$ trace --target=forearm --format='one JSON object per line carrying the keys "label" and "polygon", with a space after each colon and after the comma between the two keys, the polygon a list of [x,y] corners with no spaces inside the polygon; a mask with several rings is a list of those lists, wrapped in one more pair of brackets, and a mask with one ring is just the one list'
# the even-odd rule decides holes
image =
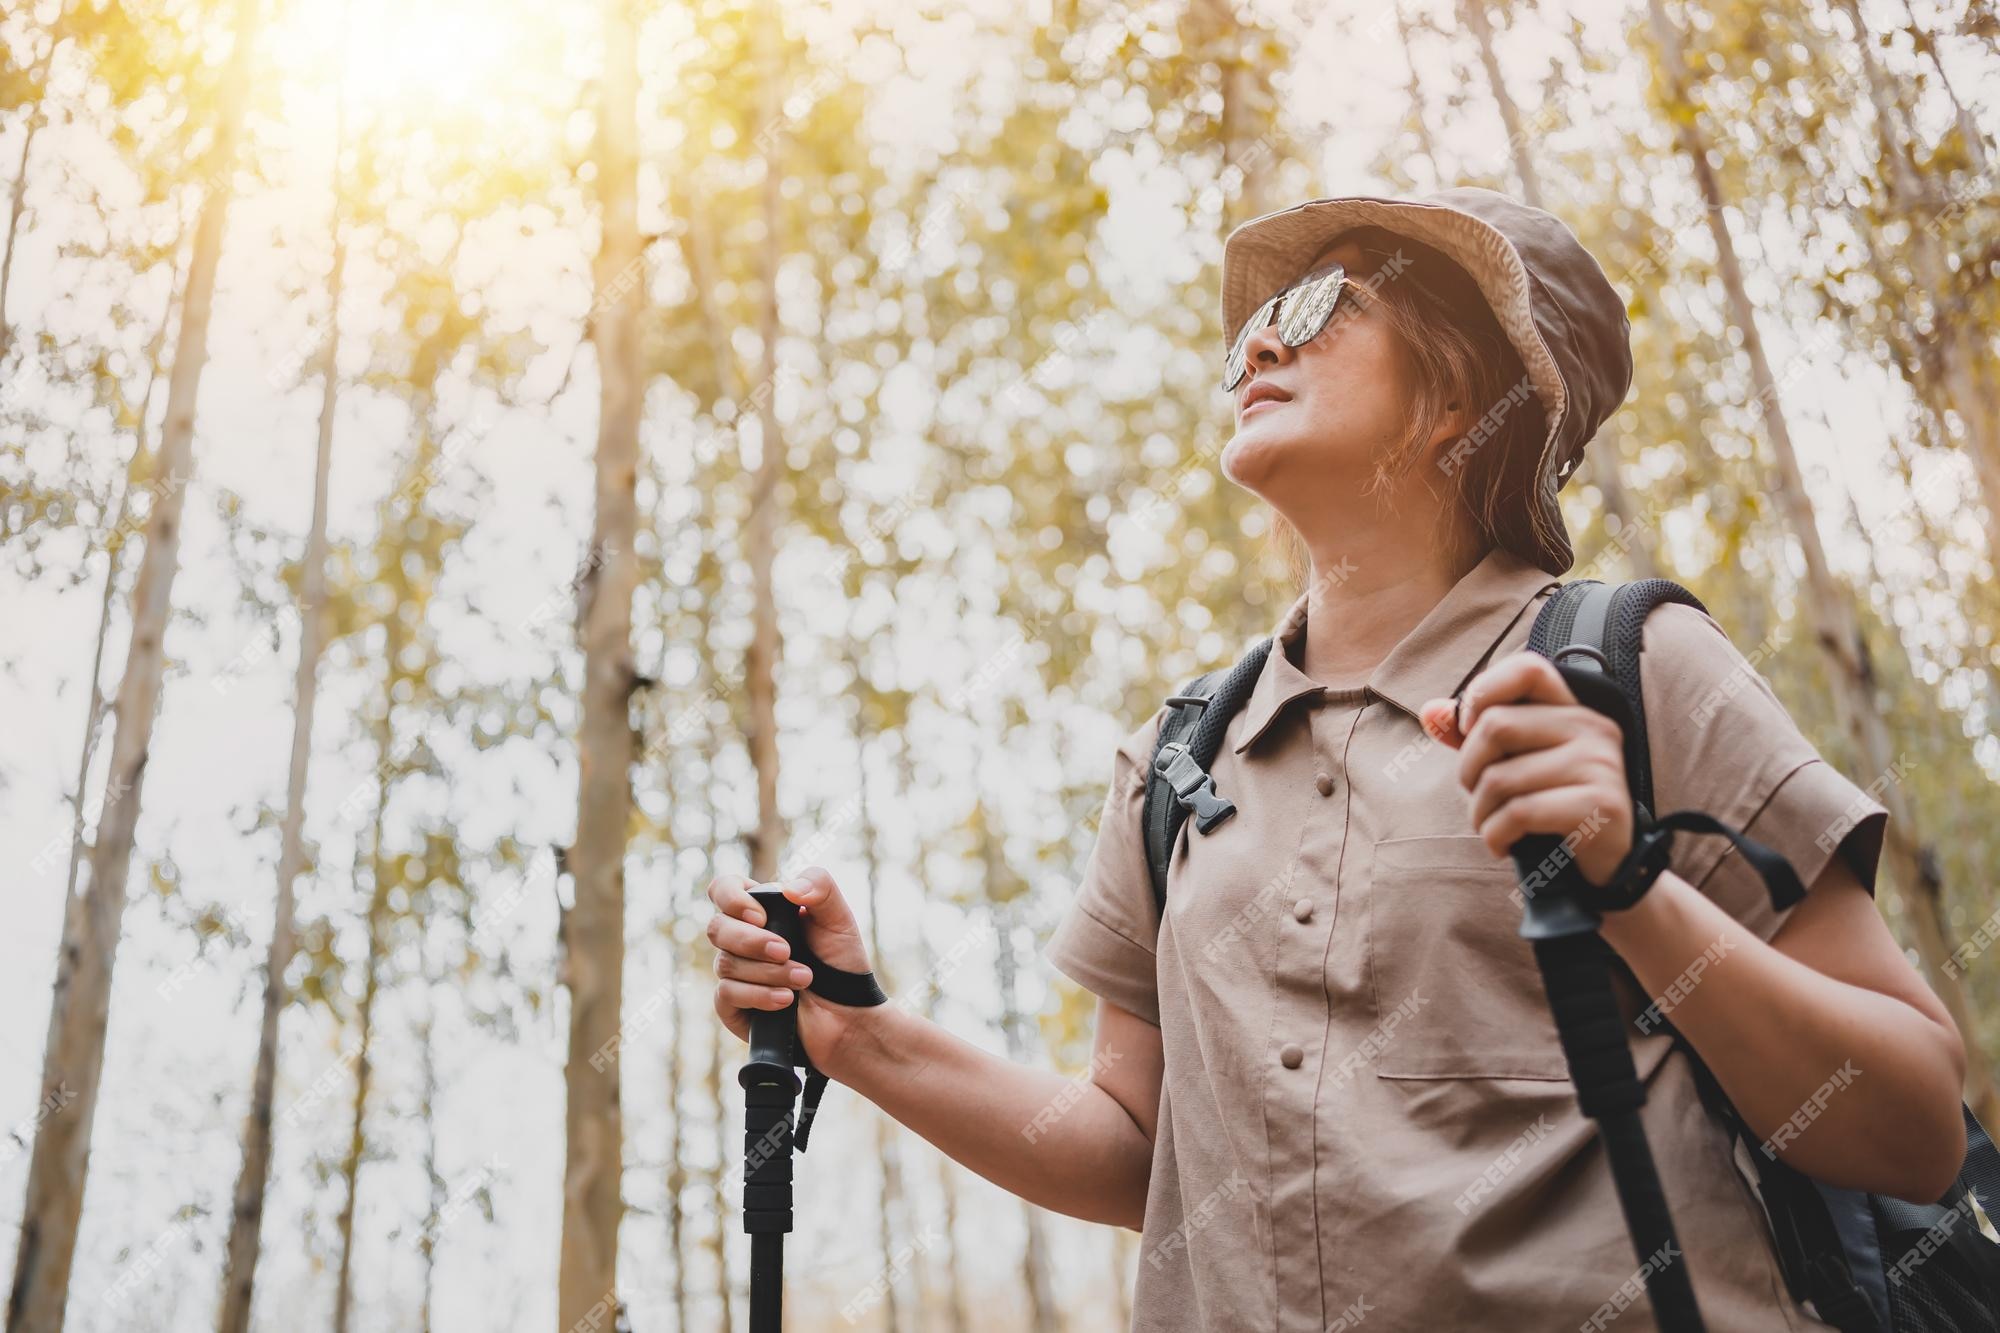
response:
{"label": "forearm", "polygon": [[1069,1080],[1051,1071],[1016,1064],[981,1049],[893,1003],[871,1011],[844,1044],[834,1076],[970,1170],[1030,1202],[1074,1217],[1140,1229],[1152,1159],[1152,1143],[1120,1104],[1085,1076]]}
{"label": "forearm", "polygon": [[1828,1184],[1928,1200],[1943,1192],[1946,1145],[1957,1140],[1959,1086],[1948,1037],[1932,1018],[1900,999],[1830,977],[1764,942],[1679,876],[1668,871],[1634,909],[1605,918],[1603,936],[1623,957],[1655,1005],[1650,1025],[1669,1018],[1701,1056],[1767,1151]]}

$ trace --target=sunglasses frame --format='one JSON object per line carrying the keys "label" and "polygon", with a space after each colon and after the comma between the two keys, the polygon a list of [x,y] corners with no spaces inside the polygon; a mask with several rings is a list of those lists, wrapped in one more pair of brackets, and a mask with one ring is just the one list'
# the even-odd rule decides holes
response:
{"label": "sunglasses frame", "polygon": [[1247,346],[1250,336],[1276,320],[1280,339],[1286,347],[1297,348],[1317,337],[1329,323],[1348,281],[1345,266],[1334,260],[1301,277],[1266,300],[1239,331],[1225,359],[1223,389],[1233,393],[1247,373]]}

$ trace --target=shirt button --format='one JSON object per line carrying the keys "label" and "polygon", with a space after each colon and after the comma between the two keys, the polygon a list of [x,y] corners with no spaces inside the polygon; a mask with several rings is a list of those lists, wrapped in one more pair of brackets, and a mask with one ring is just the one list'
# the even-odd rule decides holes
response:
{"label": "shirt button", "polygon": [[1315,786],[1320,795],[1329,797],[1334,789],[1334,780],[1328,773],[1320,772],[1315,776]]}
{"label": "shirt button", "polygon": [[1300,1046],[1294,1043],[1285,1045],[1280,1052],[1280,1059],[1285,1068],[1296,1069],[1303,1063],[1304,1053]]}
{"label": "shirt button", "polygon": [[1310,900],[1302,898],[1295,902],[1293,909],[1293,914],[1296,920],[1301,923],[1309,922],[1313,916],[1314,908]]}

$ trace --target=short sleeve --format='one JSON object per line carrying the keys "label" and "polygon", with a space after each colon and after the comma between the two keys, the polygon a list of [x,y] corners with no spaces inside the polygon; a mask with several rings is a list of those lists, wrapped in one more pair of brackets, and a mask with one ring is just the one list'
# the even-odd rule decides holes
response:
{"label": "short sleeve", "polygon": [[[1655,813],[1692,809],[1710,814],[1786,857],[1809,890],[1837,852],[1846,857],[1862,884],[1872,892],[1888,812],[1877,800],[1824,760],[1797,727],[1766,681],[1711,616],[1693,607],[1669,602],[1657,608],[1645,621],[1640,671],[1653,773]],[[1790,912],[1774,909],[1762,879],[1724,837],[1677,833],[1671,863],[1673,869],[1767,942]]]}
{"label": "short sleeve", "polygon": [[1146,780],[1165,709],[1165,705],[1121,741],[1115,753],[1111,781],[1102,810],[1096,840],[1078,888],[1045,949],[1044,956],[1056,969],[1084,988],[1157,1026],[1160,1020],[1155,945],[1158,919],[1143,838],[1142,817]]}

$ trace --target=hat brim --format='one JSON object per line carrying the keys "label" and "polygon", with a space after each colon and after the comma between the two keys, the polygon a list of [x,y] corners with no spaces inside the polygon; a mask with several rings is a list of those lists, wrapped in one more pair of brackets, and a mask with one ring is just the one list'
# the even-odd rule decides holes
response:
{"label": "hat brim", "polygon": [[[1550,475],[1549,459],[1568,406],[1568,391],[1556,363],[1535,322],[1531,305],[1529,272],[1514,245],[1494,226],[1465,212],[1441,204],[1365,196],[1350,196],[1309,201],[1246,221],[1231,231],[1224,244],[1222,281],[1222,324],[1225,347],[1262,301],[1296,277],[1303,266],[1343,234],[1358,227],[1375,226],[1429,245],[1457,264],[1473,279],[1523,366],[1544,408],[1548,428],[1536,461],[1536,504],[1552,509],[1556,532],[1564,530],[1554,494],[1562,479]],[[1549,553],[1567,568],[1572,556],[1566,551]]]}

